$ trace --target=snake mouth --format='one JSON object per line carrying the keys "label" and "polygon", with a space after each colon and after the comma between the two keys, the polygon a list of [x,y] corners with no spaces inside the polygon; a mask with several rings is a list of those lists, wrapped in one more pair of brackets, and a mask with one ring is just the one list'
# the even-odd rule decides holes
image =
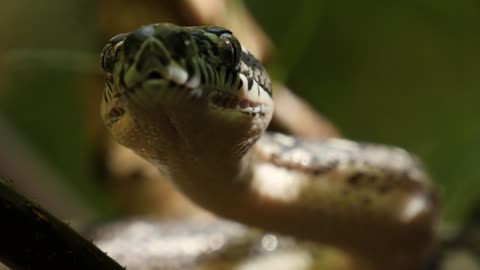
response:
{"label": "snake mouth", "polygon": [[222,91],[213,91],[210,100],[213,105],[218,108],[229,110],[234,110],[249,116],[254,117],[258,117],[258,116],[262,117],[269,112],[269,107],[265,104],[258,102],[253,101],[246,98],[239,98],[238,96]]}
{"label": "snake mouth", "polygon": [[122,80],[125,88],[130,93],[136,93],[144,91],[148,91],[151,93],[159,93],[163,90],[171,92],[177,92],[179,95],[186,94],[187,99],[195,103],[204,101],[209,103],[214,109],[230,111],[236,111],[251,117],[263,117],[267,114],[271,113],[271,106],[266,102],[260,99],[254,99],[258,95],[252,95],[248,92],[242,91],[241,87],[244,83],[238,82],[238,90],[234,92],[225,90],[220,90],[221,86],[208,86],[201,85],[201,77],[189,74],[186,70],[179,66],[171,63],[168,67],[157,67],[145,72],[140,72],[133,66],[126,69],[125,75]]}

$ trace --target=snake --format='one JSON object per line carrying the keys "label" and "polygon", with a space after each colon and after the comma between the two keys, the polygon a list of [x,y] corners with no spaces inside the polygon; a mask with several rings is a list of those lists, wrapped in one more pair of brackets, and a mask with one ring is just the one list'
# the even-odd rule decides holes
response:
{"label": "snake", "polygon": [[[167,22],[143,26],[131,32],[120,34],[110,39],[103,49],[100,62],[106,79],[101,105],[101,116],[113,138],[151,163],[194,203],[221,217],[260,229],[332,246],[348,253],[367,269],[416,269],[425,264],[436,246],[436,227],[439,205],[434,185],[417,157],[401,148],[382,144],[358,142],[342,138],[316,139],[301,138],[286,134],[267,131],[274,109],[272,83],[264,67],[239,41],[229,29],[216,26],[178,26]],[[274,108],[285,111],[290,108]]]}

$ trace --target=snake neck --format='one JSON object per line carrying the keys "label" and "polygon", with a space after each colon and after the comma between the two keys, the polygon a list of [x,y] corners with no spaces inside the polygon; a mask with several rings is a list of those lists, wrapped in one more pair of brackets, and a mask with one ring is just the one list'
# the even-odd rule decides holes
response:
{"label": "snake neck", "polygon": [[[176,111],[170,110],[140,111],[121,101],[111,106],[125,108],[126,114],[114,124],[112,134],[116,141],[131,149],[154,165],[166,178],[174,180],[174,184],[196,203],[208,209],[225,206],[222,212],[226,212],[232,206],[229,202],[241,202],[240,197],[244,196],[252,176],[254,166],[252,157],[253,153],[252,147],[263,134],[262,130],[252,128],[252,123],[247,119],[240,124],[236,121],[218,121],[205,109],[193,106],[188,109],[180,109],[182,103],[175,104]],[[108,106],[104,111],[113,111]],[[237,200],[229,200],[233,197],[240,198]]]}
{"label": "snake neck", "polygon": [[[245,196],[248,191],[249,182],[252,177],[253,172],[250,158],[251,152],[247,152],[243,157],[238,157],[227,153],[219,158],[215,158],[211,156],[201,158],[197,156],[184,158],[178,161],[173,161],[169,168],[169,177],[175,180],[175,185],[193,201],[197,204],[215,213],[223,216],[232,218],[231,213],[232,209],[237,209],[245,200]],[[186,166],[176,164],[183,162],[188,159],[190,164]],[[159,168],[164,167],[160,165]]]}

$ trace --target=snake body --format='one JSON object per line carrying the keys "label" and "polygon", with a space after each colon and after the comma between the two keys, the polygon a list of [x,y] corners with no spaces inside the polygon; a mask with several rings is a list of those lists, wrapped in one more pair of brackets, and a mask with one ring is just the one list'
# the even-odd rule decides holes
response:
{"label": "snake body", "polygon": [[110,40],[102,51],[102,64],[107,80],[102,103],[102,117],[114,138],[152,163],[195,203],[223,217],[271,231],[331,245],[346,251],[370,267],[394,269],[413,269],[424,262],[434,248],[435,238],[434,226],[438,207],[430,180],[415,157],[400,148],[375,144],[358,143],[344,139],[308,140],[277,133],[266,132],[274,108],[270,79],[262,66],[227,29],[212,26],[196,27],[182,27],[170,24],[156,24],[142,27],[135,31],[118,35]]}

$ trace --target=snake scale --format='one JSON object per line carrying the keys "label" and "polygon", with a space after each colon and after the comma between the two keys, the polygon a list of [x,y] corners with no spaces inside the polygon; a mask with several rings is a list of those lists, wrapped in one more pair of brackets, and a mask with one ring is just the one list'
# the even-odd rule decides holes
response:
{"label": "snake scale", "polygon": [[113,137],[121,144],[131,149],[154,165],[194,202],[220,216],[263,229],[333,246],[349,253],[369,268],[392,269],[414,269],[425,262],[435,246],[435,225],[438,212],[438,203],[430,180],[415,157],[404,150],[396,147],[356,142],[344,139],[309,140],[266,131],[274,110],[270,79],[261,64],[246,50],[229,30],[217,26],[184,27],[168,24],[153,24],[112,38],[103,49],[101,63],[107,79],[100,113]]}

